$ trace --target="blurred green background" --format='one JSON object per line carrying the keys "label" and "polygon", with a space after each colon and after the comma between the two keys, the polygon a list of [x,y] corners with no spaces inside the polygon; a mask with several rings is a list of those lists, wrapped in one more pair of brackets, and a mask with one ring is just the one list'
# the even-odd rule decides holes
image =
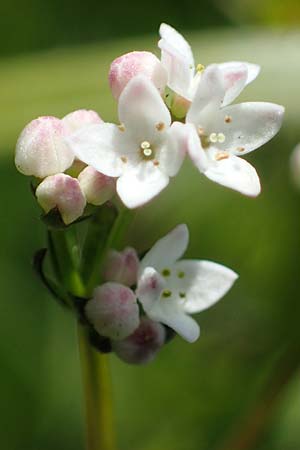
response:
{"label": "blurred green background", "polygon": [[4,4],[3,24],[0,28],[0,59],[1,122],[0,158],[2,205],[0,219],[1,253],[0,257],[1,291],[0,387],[1,391],[0,434],[1,448],[9,450],[83,450],[81,391],[74,319],[58,307],[40,285],[31,268],[31,255],[44,244],[44,230],[39,220],[39,210],[30,193],[28,179],[17,173],[13,165],[13,149],[18,135],[26,123],[40,115],[62,116],[77,108],[94,108],[107,120],[115,120],[116,106],[108,89],[107,76],[110,62],[122,53],[135,49],[147,49],[156,52],[157,28],[162,20],[185,32],[193,47],[197,61],[205,64],[230,60],[248,60],[262,65],[262,74],[242,95],[243,100],[273,101],[286,106],[286,118],[281,132],[273,141],[249,157],[261,176],[263,191],[258,199],[249,199],[205,180],[187,160],[181,172],[159,198],[140,211],[129,235],[130,243],[143,250],[178,223],[187,222],[192,238],[187,256],[209,259],[225,264],[239,272],[240,278],[232,291],[215,307],[199,316],[203,336],[192,346],[177,338],[163,349],[154,363],[144,368],[128,366],[111,356],[116,424],[120,450],[300,450],[300,371],[300,303],[299,292],[300,242],[300,194],[291,185],[289,171],[289,155],[294,145],[300,141],[300,95],[299,84],[300,62],[300,8],[298,0],[243,0],[187,2],[159,1],[106,4],[90,0],[85,2],[61,0],[48,2],[15,0]]}

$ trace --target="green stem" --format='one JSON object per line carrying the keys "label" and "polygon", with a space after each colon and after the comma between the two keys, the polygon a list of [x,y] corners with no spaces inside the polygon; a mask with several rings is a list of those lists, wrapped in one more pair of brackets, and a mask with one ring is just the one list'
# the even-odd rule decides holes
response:
{"label": "green stem", "polygon": [[115,450],[115,439],[113,429],[111,390],[108,355],[99,353],[90,345],[87,331],[82,325],[78,324],[78,331],[79,349],[85,401],[86,419],[86,450]]}

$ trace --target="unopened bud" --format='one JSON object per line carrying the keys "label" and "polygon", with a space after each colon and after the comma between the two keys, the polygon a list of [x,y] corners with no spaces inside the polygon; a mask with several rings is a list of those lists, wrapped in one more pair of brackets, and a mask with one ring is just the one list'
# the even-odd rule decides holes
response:
{"label": "unopened bud", "polygon": [[299,190],[300,188],[300,144],[298,144],[293,151],[290,158],[290,164],[292,180],[295,185]]}
{"label": "unopened bud", "polygon": [[71,177],[71,176],[64,174],[57,174],[46,178],[40,183],[36,190],[36,196],[39,203],[46,213],[55,208],[59,209],[63,222],[68,225],[73,222],[83,214],[86,203],[84,195],[80,187],[78,180]]}
{"label": "unopened bud", "polygon": [[114,60],[111,65],[109,73],[109,83],[114,97],[118,99],[121,93],[129,81],[135,76],[140,74],[145,76],[150,79],[161,93],[163,92],[167,83],[167,73],[161,62],[159,60],[153,53],[145,51],[134,51],[121,56]]}
{"label": "unopened bud", "polygon": [[77,131],[81,128],[87,125],[92,124],[96,124],[104,122],[100,117],[95,111],[91,110],[80,109],[72,112],[66,115],[62,120],[63,123],[66,128],[68,134],[71,134]]}
{"label": "unopened bud", "polygon": [[65,141],[66,131],[64,124],[60,119],[49,116],[45,116],[34,120],[27,125],[22,132],[17,142],[15,158],[15,163],[18,170],[25,175],[32,175],[39,178],[44,178],[48,176],[63,172],[72,165],[74,158],[74,154]]}
{"label": "unopened bud", "polygon": [[94,205],[100,205],[111,199],[115,195],[116,186],[115,179],[107,176],[97,171],[92,167],[88,166],[79,174],[78,179],[82,190],[85,195],[87,202]]}
{"label": "unopened bud", "polygon": [[132,334],[139,325],[139,309],[135,295],[131,289],[118,283],[105,283],[94,290],[92,299],[88,301],[85,308],[85,312],[88,319],[100,335],[116,340],[123,339]]}
{"label": "unopened bud", "polygon": [[159,350],[165,342],[166,334],[164,326],[145,317],[143,317],[138,328],[136,329],[134,333],[125,339],[120,341],[116,341],[112,342],[112,348],[119,358],[128,363],[133,364],[145,364],[153,360]]}
{"label": "unopened bud", "polygon": [[121,252],[116,251],[112,249],[108,254],[107,259],[104,267],[104,271],[103,276],[106,281],[114,281],[129,286],[131,286],[137,283],[137,276],[139,265],[139,261],[138,256],[136,252],[133,248],[127,247]]}

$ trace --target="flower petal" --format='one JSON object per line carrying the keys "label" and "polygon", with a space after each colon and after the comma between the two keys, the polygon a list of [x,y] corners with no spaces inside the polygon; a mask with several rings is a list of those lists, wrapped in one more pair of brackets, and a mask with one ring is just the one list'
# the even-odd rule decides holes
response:
{"label": "flower petal", "polygon": [[208,308],[222,298],[228,291],[238,277],[236,273],[230,269],[222,265],[209,261],[182,260],[175,263],[174,268],[178,273],[185,274],[177,281],[180,286],[180,290],[185,293],[185,301],[183,305],[185,312],[190,314],[199,312]]}
{"label": "flower petal", "polygon": [[67,137],[66,140],[74,152],[78,159],[91,166],[98,171],[108,176],[114,177],[121,176],[123,165],[121,158],[123,133],[115,124],[103,123],[103,124],[89,125],[81,129],[72,135]]}
{"label": "flower petal", "polygon": [[207,67],[204,71],[202,75],[189,110],[186,117],[186,122],[195,124],[196,127],[202,127],[206,130],[214,120],[216,114],[221,106],[221,104],[225,94],[225,88],[222,73],[217,65],[215,64]]}
{"label": "flower petal", "polygon": [[188,136],[187,126],[183,124],[178,122],[174,122],[168,131],[168,137],[164,145],[161,150],[159,155],[159,159],[160,169],[169,176],[171,177],[175,176],[178,172],[183,162],[186,153],[189,135]]}
{"label": "flower petal", "polygon": [[243,159],[231,154],[228,158],[213,162],[209,168],[204,173],[208,178],[224,186],[228,187],[248,196],[254,197],[258,195],[261,191],[259,178],[253,166]]}
{"label": "flower petal", "polygon": [[193,124],[186,124],[186,127],[188,127],[189,134],[188,143],[188,153],[191,159],[197,168],[203,173],[207,169],[209,165],[209,161],[206,154],[201,145],[201,142],[195,127]]}
{"label": "flower petal", "polygon": [[135,167],[130,168],[117,180],[117,191],[123,203],[129,208],[134,208],[141,206],[149,201],[161,192],[169,183],[169,177],[161,171],[159,167],[155,166],[151,160],[147,162],[141,162]]}
{"label": "flower petal", "polygon": [[134,140],[139,143],[145,141],[153,142],[158,133],[163,133],[156,128],[158,124],[163,124],[165,128],[170,126],[171,122],[170,114],[158,91],[152,82],[146,76],[139,75],[132,78],[125,87],[119,99],[119,119],[123,124]]}
{"label": "flower petal", "polygon": [[276,104],[263,102],[248,102],[226,107],[220,110],[216,116],[213,126],[213,131],[219,133],[223,133],[225,137],[224,143],[217,145],[220,149],[229,151],[237,155],[242,155],[254,150],[266,143],[276,135],[280,128],[282,123],[284,110],[282,106]]}
{"label": "flower petal", "polygon": [[142,304],[145,310],[149,311],[157,304],[159,300],[166,283],[164,278],[152,267],[147,267],[141,271],[136,292],[137,297]]}
{"label": "flower petal", "polygon": [[189,238],[189,234],[187,226],[185,224],[181,224],[176,227],[164,237],[157,241],[153,247],[149,251],[145,256],[141,262],[140,269],[141,273],[145,267],[152,267],[159,271],[169,267],[175,263],[184,253],[188,245]]}
{"label": "flower petal", "polygon": [[158,44],[158,45],[161,50],[161,60],[168,73],[168,86],[177,93],[190,100],[189,95],[189,91],[194,75],[194,60],[191,48],[190,46],[183,36],[170,26],[166,24],[161,24],[159,32],[160,32],[161,39]]}

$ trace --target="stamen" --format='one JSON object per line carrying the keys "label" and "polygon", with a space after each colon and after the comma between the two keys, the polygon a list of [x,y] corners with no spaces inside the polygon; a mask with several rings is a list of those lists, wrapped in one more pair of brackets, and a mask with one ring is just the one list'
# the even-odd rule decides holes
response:
{"label": "stamen", "polygon": [[228,115],[226,115],[224,119],[225,123],[231,123],[232,121],[232,117]]}
{"label": "stamen", "polygon": [[243,152],[245,149],[245,147],[237,147],[237,151],[239,152]]}
{"label": "stamen", "polygon": [[179,279],[180,278],[184,278],[185,276],[185,272],[183,271],[179,271],[177,275]]}
{"label": "stamen", "polygon": [[120,131],[124,132],[125,131],[125,127],[124,124],[120,124],[118,127]]}
{"label": "stamen", "polygon": [[219,152],[215,155],[215,159],[216,161],[220,161],[226,159],[228,159],[230,155],[229,154],[227,151],[222,151],[224,152]]}
{"label": "stamen", "polygon": [[171,272],[169,269],[166,268],[162,270],[162,274],[165,278],[166,277],[170,276]]}
{"label": "stamen", "polygon": [[159,161],[158,160],[154,160],[153,163],[154,166],[159,166]]}
{"label": "stamen", "polygon": [[165,298],[169,298],[172,294],[172,292],[170,290],[166,289],[164,291],[163,289],[162,296]]}
{"label": "stamen", "polygon": [[198,127],[198,135],[201,137],[205,135],[205,131],[203,127]]}
{"label": "stamen", "polygon": [[185,298],[186,296],[187,295],[183,292],[179,292],[180,299],[181,298]]}
{"label": "stamen", "polygon": [[198,64],[196,67],[196,71],[199,73],[203,72],[205,70],[205,66],[202,64]]}
{"label": "stamen", "polygon": [[165,127],[165,124],[163,122],[159,122],[158,124],[157,122],[156,128],[158,131],[162,131]]}
{"label": "stamen", "polygon": [[125,156],[121,156],[121,159],[123,163],[127,163],[128,160],[127,159]]}

